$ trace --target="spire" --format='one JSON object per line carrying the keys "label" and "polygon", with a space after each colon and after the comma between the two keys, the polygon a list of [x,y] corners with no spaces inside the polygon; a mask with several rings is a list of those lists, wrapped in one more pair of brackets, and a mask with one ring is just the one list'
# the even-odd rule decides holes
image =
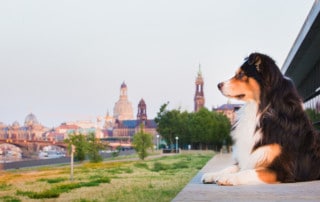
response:
{"label": "spire", "polygon": [[122,85],[121,83],[121,88],[127,88],[127,84],[126,86],[125,81],[123,81]]}
{"label": "spire", "polygon": [[201,64],[199,62],[199,65],[198,76],[202,76],[201,68]]}
{"label": "spire", "polygon": [[144,99],[142,98],[139,103],[138,106],[137,120],[142,121],[148,120],[147,119],[146,105]]}
{"label": "spire", "polygon": [[201,64],[199,62],[199,68],[197,76],[195,83],[196,91],[195,90],[194,103],[194,110],[195,112],[199,111],[203,106],[204,108],[205,101],[203,89],[204,85],[204,82],[202,76],[201,68]]}

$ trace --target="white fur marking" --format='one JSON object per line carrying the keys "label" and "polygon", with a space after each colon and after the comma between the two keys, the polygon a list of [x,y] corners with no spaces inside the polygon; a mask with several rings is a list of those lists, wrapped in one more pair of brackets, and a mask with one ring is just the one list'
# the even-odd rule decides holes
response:
{"label": "white fur marking", "polygon": [[231,166],[226,168],[218,172],[215,172],[205,173],[202,177],[201,181],[204,183],[215,183],[216,180],[218,176],[224,175],[227,174],[235,173],[239,171],[239,167],[237,165],[233,165]]}
{"label": "white fur marking", "polygon": [[260,114],[258,114],[258,104],[253,101],[249,101],[239,112],[241,117],[238,121],[235,129],[231,134],[234,139],[235,143],[233,150],[233,155],[234,159],[238,162],[238,166],[235,165],[227,168],[219,172],[212,173],[208,173],[204,174],[202,178],[202,182],[207,183],[213,182],[222,185],[228,185],[251,184],[260,184],[265,183],[260,180],[257,173],[255,169],[257,165],[261,164],[266,160],[268,160],[268,154],[272,148],[268,146],[264,146],[259,148],[252,152],[254,146],[257,142],[261,140],[262,135],[260,130],[256,131],[256,127],[259,125]]}
{"label": "white fur marking", "polygon": [[245,184],[248,185],[263,184],[264,182],[260,180],[255,170],[249,169],[251,170],[245,170],[235,173],[231,174],[227,174],[219,176],[216,180],[216,183],[219,185],[241,185]]}
{"label": "white fur marking", "polygon": [[252,101],[250,101],[241,109],[242,113],[240,118],[235,129],[231,134],[235,141],[235,146],[234,144],[235,150],[234,155],[235,159],[239,164],[240,169],[247,168],[247,166],[253,147],[257,141],[258,142],[261,138],[261,132],[259,131],[255,131],[257,125],[259,121],[259,117],[257,113],[258,111],[258,106],[256,102]]}

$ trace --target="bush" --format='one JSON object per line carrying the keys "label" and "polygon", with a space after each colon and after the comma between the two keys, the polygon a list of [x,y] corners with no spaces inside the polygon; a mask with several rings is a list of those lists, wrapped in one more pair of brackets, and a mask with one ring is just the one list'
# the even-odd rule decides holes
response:
{"label": "bush", "polygon": [[116,150],[112,152],[111,155],[114,159],[116,157],[119,156],[120,150]]}
{"label": "bush", "polygon": [[145,163],[135,163],[134,166],[138,168],[140,168],[149,169],[148,165]]}
{"label": "bush", "polygon": [[100,183],[110,183],[111,181],[112,180],[108,177],[101,177],[103,178],[96,179],[95,182]]}
{"label": "bush", "polygon": [[40,192],[24,191],[17,190],[16,194],[19,195],[27,196],[28,197],[32,199],[36,199],[51,198],[58,198],[60,194],[60,192],[59,191],[54,189],[49,189],[51,190],[47,190]]}
{"label": "bush", "polygon": [[189,167],[188,163],[184,161],[180,161],[180,162],[175,163],[172,165],[172,169],[179,169],[188,168]]}
{"label": "bush", "polygon": [[2,196],[1,198],[0,196],[0,201],[7,202],[20,202],[21,200],[17,198],[10,196]]}
{"label": "bush", "polygon": [[152,170],[153,171],[158,172],[163,170],[167,170],[170,169],[170,166],[166,164],[164,164],[160,162],[156,162],[155,161],[154,166]]}
{"label": "bush", "polygon": [[9,185],[5,183],[0,183],[0,190],[6,190],[12,185]]}
{"label": "bush", "polygon": [[89,187],[98,186],[102,183],[110,183],[110,178],[106,177],[102,177],[102,178],[87,182],[71,183],[67,184],[59,185],[51,189],[45,190],[41,192],[25,191],[23,191],[17,190],[16,194],[26,196],[33,199],[55,198],[58,198],[61,193],[68,192],[74,189],[80,188],[83,187]]}
{"label": "bush", "polygon": [[64,178],[59,177],[59,178],[46,179],[44,178],[39,179],[38,181],[44,181],[50,184],[58,183],[64,181],[68,179]]}
{"label": "bush", "polygon": [[180,169],[189,168],[188,162],[184,161],[181,161],[176,163],[170,164],[166,164],[159,162],[155,162],[153,167],[154,168],[150,170],[157,172],[165,170],[169,170]]}

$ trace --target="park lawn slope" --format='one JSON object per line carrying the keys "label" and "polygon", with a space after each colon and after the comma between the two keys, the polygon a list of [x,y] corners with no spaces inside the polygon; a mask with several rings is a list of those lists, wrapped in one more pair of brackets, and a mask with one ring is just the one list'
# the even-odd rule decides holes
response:
{"label": "park lawn slope", "polygon": [[107,161],[99,163],[88,163],[78,164],[74,169],[74,180],[70,182],[70,168],[67,166],[43,167],[28,169],[5,171],[0,171],[0,201],[99,201],[171,201],[203,166],[211,159],[214,153],[209,151],[188,151],[180,154],[154,157],[144,161],[140,160],[135,160]]}

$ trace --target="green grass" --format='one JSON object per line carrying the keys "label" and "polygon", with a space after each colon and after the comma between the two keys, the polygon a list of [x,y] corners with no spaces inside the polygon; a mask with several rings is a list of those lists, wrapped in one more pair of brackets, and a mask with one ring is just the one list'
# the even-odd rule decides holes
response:
{"label": "green grass", "polygon": [[8,190],[10,187],[10,185],[9,185],[4,182],[0,183],[0,191]]}
{"label": "green grass", "polygon": [[67,178],[57,177],[59,178],[48,179],[42,178],[37,181],[42,181],[52,184],[62,182],[68,180]]}
{"label": "green grass", "polygon": [[1,196],[0,199],[0,201],[5,202],[21,202],[21,200],[15,197],[9,196]]}
{"label": "green grass", "polygon": [[196,151],[175,155],[171,155],[154,158],[150,158],[144,161],[138,160],[123,159],[120,161],[107,161],[99,163],[87,163],[77,164],[74,168],[74,180],[70,182],[70,168],[67,166],[60,166],[48,168],[19,169],[19,174],[16,170],[8,171],[1,171],[0,186],[0,201],[44,201],[48,200],[61,201],[70,201],[74,202],[79,201],[107,201],[126,201],[155,201],[159,202],[166,201],[171,201],[213,155],[213,152],[204,152]]}
{"label": "green grass", "polygon": [[[39,192],[29,191],[25,191],[17,190],[16,194],[19,195],[26,196],[33,199],[38,199],[53,198],[57,198],[59,197],[61,193],[65,193],[69,192],[74,189],[77,189],[83,187],[91,187],[98,186],[102,183],[110,183],[110,178],[106,177],[101,177],[99,178],[94,179],[91,181],[85,182],[71,183],[59,185],[51,188],[52,189],[44,190]],[[53,181],[56,183],[57,183],[57,181]],[[39,180],[42,181],[44,180]]]}

